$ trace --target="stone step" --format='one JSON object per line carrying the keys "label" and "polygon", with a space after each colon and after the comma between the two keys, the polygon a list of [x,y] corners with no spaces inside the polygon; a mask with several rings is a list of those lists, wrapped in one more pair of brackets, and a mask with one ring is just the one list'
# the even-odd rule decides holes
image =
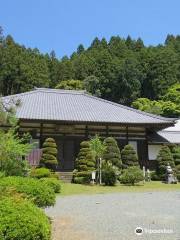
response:
{"label": "stone step", "polygon": [[66,183],[72,182],[73,172],[57,172],[57,174],[58,174],[60,179],[64,182],[68,182]]}

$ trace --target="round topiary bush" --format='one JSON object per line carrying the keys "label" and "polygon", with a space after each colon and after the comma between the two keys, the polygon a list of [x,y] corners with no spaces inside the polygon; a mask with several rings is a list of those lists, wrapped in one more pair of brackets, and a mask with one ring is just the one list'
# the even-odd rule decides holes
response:
{"label": "round topiary bush", "polygon": [[[73,177],[73,182],[84,183],[89,183],[91,179],[91,178],[88,177],[92,174],[90,173],[95,170],[95,159],[90,147],[90,143],[87,141],[82,141],[80,145],[80,151],[76,160],[75,165],[77,171],[74,172]],[[87,172],[87,176],[84,175],[84,172]]]}
{"label": "round topiary bush", "polygon": [[160,150],[157,157],[157,171],[156,171],[158,176],[160,176],[160,177],[163,181],[166,173],[166,168],[169,163],[173,170],[175,167],[175,165],[173,157],[171,152],[169,148],[170,147],[164,146],[160,149]]}
{"label": "round topiary bush", "polygon": [[0,199],[0,239],[3,240],[11,240],[15,239],[20,240],[26,240],[37,239],[46,240],[50,240],[51,232],[51,226],[48,218],[41,209],[38,208],[28,201],[27,200],[10,198],[2,198],[4,199]]}
{"label": "round topiary bush", "polygon": [[139,163],[138,159],[137,154],[132,145],[129,144],[125,146],[121,152],[121,156],[122,160],[123,168],[126,168],[135,166],[139,167]]}
{"label": "round topiary bush", "polygon": [[40,165],[55,170],[58,164],[57,157],[57,146],[55,140],[52,138],[47,138],[43,144],[42,153],[43,151],[42,157],[40,161]]}
{"label": "round topiary bush", "polygon": [[133,166],[135,167],[130,167],[124,170],[122,175],[121,175],[119,179],[122,184],[125,184],[134,185],[134,184],[144,180],[143,172],[139,167]]}
{"label": "round topiary bush", "polygon": [[51,206],[55,204],[55,193],[53,189],[53,188],[39,180],[31,178],[19,177],[3,177],[5,178],[0,178],[0,186],[8,188],[12,188],[16,190],[19,194],[20,193],[24,194],[24,197],[30,200],[35,204],[40,207],[44,207]]}
{"label": "round topiary bush", "polygon": [[122,166],[122,164],[120,152],[117,142],[113,137],[109,137],[104,140],[105,150],[104,154],[103,159],[115,166],[119,168],[123,167]]}

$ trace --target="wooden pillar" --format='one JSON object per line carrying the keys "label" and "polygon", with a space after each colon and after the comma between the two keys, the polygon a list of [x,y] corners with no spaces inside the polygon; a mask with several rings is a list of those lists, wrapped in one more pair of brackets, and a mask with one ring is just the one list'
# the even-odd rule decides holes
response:
{"label": "wooden pillar", "polygon": [[149,168],[149,160],[148,147],[148,133],[146,128],[145,135],[145,149],[146,157],[144,161],[145,161],[145,165],[146,169]]}
{"label": "wooden pillar", "polygon": [[109,135],[109,127],[110,126],[106,125],[106,137],[110,136]]}
{"label": "wooden pillar", "polygon": [[89,132],[88,129],[88,125],[86,125],[85,130],[85,137],[88,141]]}
{"label": "wooden pillar", "polygon": [[128,132],[128,126],[126,126],[126,144],[130,143],[129,142],[129,132],[128,134],[129,130]]}
{"label": "wooden pillar", "polygon": [[43,134],[43,123],[40,123],[40,148],[42,148],[43,142],[42,136]]}

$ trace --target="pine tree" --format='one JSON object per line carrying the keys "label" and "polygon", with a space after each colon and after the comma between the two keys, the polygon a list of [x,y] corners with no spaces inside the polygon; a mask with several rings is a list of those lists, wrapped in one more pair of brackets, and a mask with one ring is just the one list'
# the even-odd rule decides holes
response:
{"label": "pine tree", "polygon": [[132,145],[128,144],[129,145],[126,145],[123,149],[121,153],[123,168],[133,167],[135,166],[139,167],[139,164],[137,154]]}
{"label": "pine tree", "polygon": [[43,144],[42,152],[43,151],[42,157],[40,163],[41,166],[44,166],[51,169],[55,170],[58,164],[57,157],[57,146],[55,140],[52,138],[47,138]]}
{"label": "pine tree", "polygon": [[166,172],[166,168],[168,164],[174,169],[175,165],[174,161],[173,156],[169,148],[170,147],[164,146],[163,146],[160,150],[157,157],[157,175],[158,175],[163,178]]}
{"label": "pine tree", "polygon": [[121,159],[120,152],[117,142],[113,137],[107,137],[104,141],[105,148],[105,152],[103,158],[105,161],[111,163],[112,165],[117,167],[120,168],[122,167],[122,163]]}
{"label": "pine tree", "polygon": [[171,148],[171,153],[172,153],[175,164],[176,165],[180,165],[180,146],[176,146],[176,145]]}
{"label": "pine tree", "polygon": [[87,141],[83,141],[82,143],[81,141],[80,147],[80,151],[76,160],[76,169],[79,171],[77,172],[88,171],[94,171],[95,169],[95,160],[92,152],[90,148],[90,143]]}
{"label": "pine tree", "polygon": [[85,51],[83,50],[85,50],[83,45],[81,44],[80,44],[77,49],[77,54],[79,54],[79,55]]}

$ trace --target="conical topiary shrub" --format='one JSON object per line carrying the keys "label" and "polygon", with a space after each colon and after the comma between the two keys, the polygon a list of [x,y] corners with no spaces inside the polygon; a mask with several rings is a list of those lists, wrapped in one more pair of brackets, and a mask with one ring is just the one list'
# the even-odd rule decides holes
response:
{"label": "conical topiary shrub", "polygon": [[129,144],[125,146],[121,152],[121,156],[122,160],[123,168],[133,167],[135,166],[139,167],[139,163],[137,154],[135,150],[132,145]]}
{"label": "conical topiary shrub", "polygon": [[95,162],[92,152],[90,148],[90,143],[87,141],[83,141],[82,143],[81,141],[80,147],[80,151],[76,160],[76,168],[79,172],[84,171],[91,171],[95,170]]}
{"label": "conical topiary shrub", "polygon": [[74,182],[79,183],[89,183],[91,179],[91,174],[95,169],[95,159],[93,154],[90,148],[90,143],[87,141],[82,141],[80,145],[80,151],[77,158],[75,163],[76,169],[76,170],[73,177],[74,181]]}
{"label": "conical topiary shrub", "polygon": [[174,169],[175,165],[174,161],[173,156],[169,148],[170,147],[164,146],[160,149],[160,150],[157,157],[157,175],[161,177],[161,179],[163,179],[165,175],[166,171],[166,168],[168,164]]}
{"label": "conical topiary shrub", "polygon": [[58,164],[57,157],[57,146],[55,140],[52,138],[47,138],[43,144],[42,153],[43,151],[42,156],[40,163],[41,166],[44,166],[51,169],[55,170]]}
{"label": "conical topiary shrub", "polygon": [[111,163],[112,165],[117,167],[120,168],[122,167],[122,163],[121,158],[119,147],[118,148],[117,141],[112,137],[107,137],[104,141],[105,148],[105,152],[103,158],[105,161]]}

